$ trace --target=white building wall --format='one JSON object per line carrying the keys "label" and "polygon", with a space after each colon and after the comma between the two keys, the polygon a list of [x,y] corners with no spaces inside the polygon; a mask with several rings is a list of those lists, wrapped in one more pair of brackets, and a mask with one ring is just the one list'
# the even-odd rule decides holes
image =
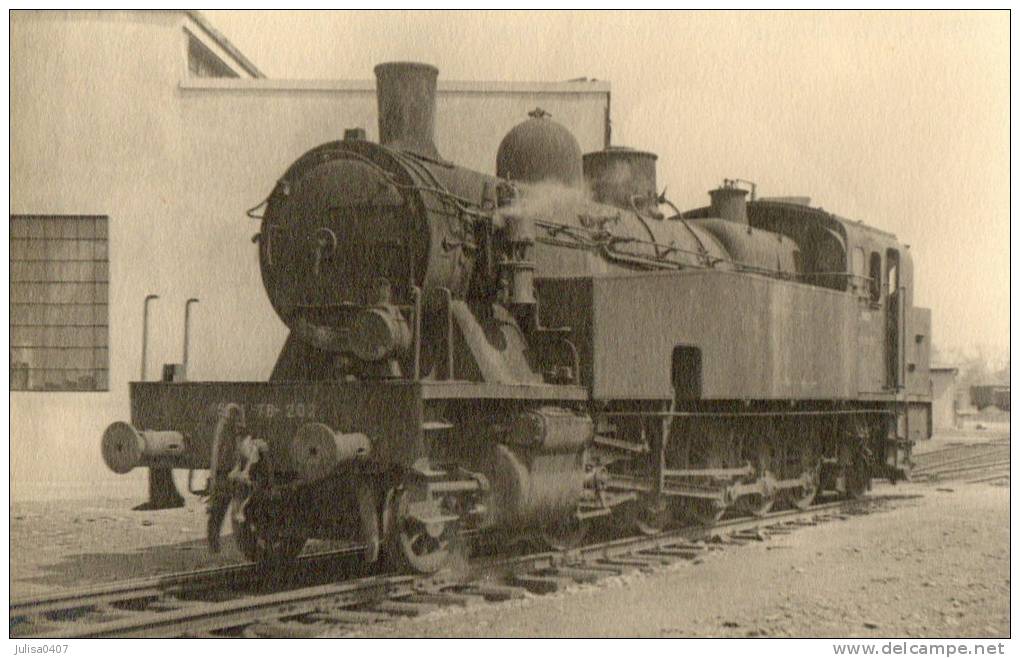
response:
{"label": "white building wall", "polygon": [[957,424],[956,377],[958,371],[949,369],[931,369],[933,430],[937,431],[955,428]]}
{"label": "white building wall", "polygon": [[11,494],[62,496],[83,480],[101,488],[105,478],[96,443],[106,423],[128,413],[127,382],[138,375],[140,301],[146,291],[169,286],[169,263],[156,255],[171,236],[168,230],[176,214],[172,193],[182,135],[174,98],[174,84],[179,77],[178,19],[171,13],[74,14],[73,21],[63,14],[13,13],[11,24],[11,214],[100,214],[109,216],[110,388],[108,392],[13,392],[11,402]]}
{"label": "white building wall", "polygon": [[[253,237],[259,226],[243,212],[263,200],[286,167],[310,147],[342,137],[345,127],[364,127],[372,140],[377,136],[374,81],[186,80],[186,28],[217,49],[183,12],[13,13],[11,23],[11,214],[100,214],[109,216],[110,306],[110,379],[108,392],[13,392],[11,400],[11,484],[14,498],[144,495],[145,470],[119,477],[106,470],[99,455],[99,436],[110,421],[129,418],[128,383],[139,375],[142,305],[146,293],[160,294],[150,317],[149,379],[159,378],[161,364],[181,359],[184,301],[191,296],[202,299],[192,318],[191,379],[265,379],[287,334],[263,295]],[[539,105],[574,132],[585,151],[602,148],[609,88],[606,83],[507,84],[441,82],[437,112],[436,143],[443,156],[458,163],[492,173],[497,146],[504,133]]]}

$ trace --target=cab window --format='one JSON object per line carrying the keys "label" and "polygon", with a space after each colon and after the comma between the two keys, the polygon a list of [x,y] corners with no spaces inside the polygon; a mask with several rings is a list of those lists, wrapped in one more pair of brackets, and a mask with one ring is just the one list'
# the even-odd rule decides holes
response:
{"label": "cab window", "polygon": [[863,248],[857,247],[853,249],[851,259],[851,270],[852,280],[851,278],[852,287],[856,290],[861,290],[864,288],[865,266],[865,257]]}
{"label": "cab window", "polygon": [[880,301],[882,285],[882,263],[881,254],[877,252],[872,252],[870,256],[869,271],[869,288],[872,302],[876,303]]}
{"label": "cab window", "polygon": [[896,294],[900,285],[899,280],[899,252],[892,249],[887,250],[886,267],[887,294],[891,295]]}

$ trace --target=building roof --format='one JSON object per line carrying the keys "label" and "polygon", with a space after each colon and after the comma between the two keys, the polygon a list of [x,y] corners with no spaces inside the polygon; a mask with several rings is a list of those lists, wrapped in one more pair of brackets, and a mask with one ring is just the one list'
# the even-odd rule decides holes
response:
{"label": "building roof", "polygon": [[187,10],[185,13],[213,39],[217,44],[231,55],[239,65],[255,78],[265,78],[265,75],[219,31],[197,10]]}
{"label": "building roof", "polygon": [[[263,77],[257,80],[238,78],[190,78],[180,82],[183,89],[238,90],[264,92],[268,93],[297,91],[314,92],[336,92],[359,91],[376,93],[376,83],[375,79],[283,79]],[[534,82],[440,80],[436,81],[438,91],[455,93],[546,94],[560,94],[574,96],[581,94],[609,94],[612,85],[606,81],[574,82]]]}

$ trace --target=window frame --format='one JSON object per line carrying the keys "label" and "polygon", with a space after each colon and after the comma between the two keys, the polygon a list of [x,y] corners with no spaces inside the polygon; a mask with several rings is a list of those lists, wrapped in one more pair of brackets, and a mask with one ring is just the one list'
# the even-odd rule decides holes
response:
{"label": "window frame", "polygon": [[856,246],[851,250],[850,263],[850,269],[852,288],[860,294],[869,294],[867,290],[865,270],[867,262],[865,255],[865,249],[861,246]]}
{"label": "window frame", "polygon": [[224,61],[198,38],[187,30],[184,30],[185,38],[185,69],[188,78],[197,79],[232,79],[241,78],[240,74]]}
{"label": "window frame", "polygon": [[869,293],[869,297],[872,304],[878,304],[881,302],[883,289],[883,271],[882,254],[878,251],[871,251],[868,263]]}
{"label": "window frame", "polygon": [[[13,214],[9,215],[9,257],[10,279],[9,324],[10,392],[15,393],[106,393],[110,391],[110,293],[109,216],[89,214]],[[47,379],[47,374],[56,372],[79,375],[75,380],[68,379],[55,383]],[[85,352],[80,365],[73,352]]]}
{"label": "window frame", "polygon": [[886,249],[886,261],[884,270],[885,274],[885,288],[888,295],[897,294],[901,285],[901,277],[900,256],[899,251],[893,248]]}

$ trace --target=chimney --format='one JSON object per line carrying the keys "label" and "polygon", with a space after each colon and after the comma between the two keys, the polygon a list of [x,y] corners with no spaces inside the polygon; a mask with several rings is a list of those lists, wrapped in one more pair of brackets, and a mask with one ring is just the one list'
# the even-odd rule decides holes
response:
{"label": "chimney", "polygon": [[409,62],[392,62],[377,65],[374,70],[377,80],[377,94],[379,125],[379,138],[382,145],[411,152],[435,160],[441,159],[433,141],[436,88],[438,69],[428,64]]}
{"label": "chimney", "polygon": [[723,185],[709,192],[713,212],[717,217],[737,223],[747,225],[748,221],[746,201],[747,190],[736,187],[736,181],[725,179]]}

